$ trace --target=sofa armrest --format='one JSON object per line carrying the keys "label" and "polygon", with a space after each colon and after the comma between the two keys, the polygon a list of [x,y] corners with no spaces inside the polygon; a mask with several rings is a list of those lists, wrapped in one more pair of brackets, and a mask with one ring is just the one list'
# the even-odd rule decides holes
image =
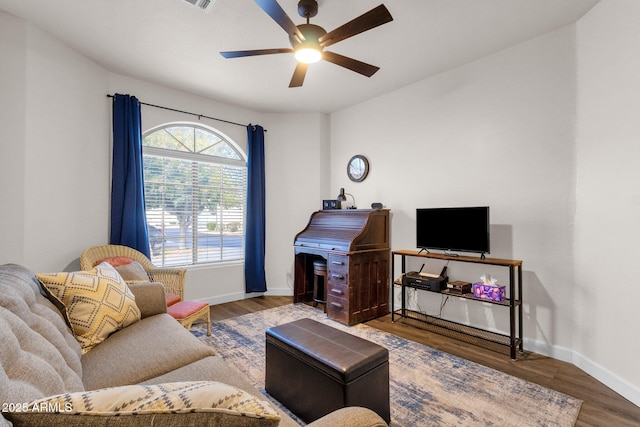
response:
{"label": "sofa armrest", "polygon": [[387,423],[376,413],[369,409],[361,407],[345,407],[332,412],[317,420],[307,425],[309,427],[388,427]]}
{"label": "sofa armrest", "polygon": [[141,312],[141,318],[145,318],[150,316],[167,312],[165,294],[165,289],[163,283],[151,282],[128,284],[129,289],[131,290],[135,297],[136,304]]}

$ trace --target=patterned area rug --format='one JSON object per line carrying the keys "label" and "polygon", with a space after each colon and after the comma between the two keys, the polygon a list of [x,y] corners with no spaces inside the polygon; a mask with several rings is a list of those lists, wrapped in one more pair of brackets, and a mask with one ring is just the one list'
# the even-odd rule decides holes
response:
{"label": "patterned area rug", "polygon": [[210,345],[232,365],[247,376],[255,387],[271,399],[264,389],[265,331],[270,327],[307,317],[384,346],[389,350],[391,422],[393,426],[574,426],[581,404],[581,400],[402,338],[392,335],[362,324],[349,327],[327,318],[322,311],[303,304],[292,304],[245,315],[212,324],[212,336],[207,338],[205,325],[194,325],[192,332],[204,342]]}

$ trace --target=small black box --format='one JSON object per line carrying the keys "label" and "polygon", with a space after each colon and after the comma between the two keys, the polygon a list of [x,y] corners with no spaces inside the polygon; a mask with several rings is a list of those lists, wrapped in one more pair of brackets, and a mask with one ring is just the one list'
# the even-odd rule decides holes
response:
{"label": "small black box", "polygon": [[340,210],[341,208],[341,201],[339,200],[323,200],[323,210]]}
{"label": "small black box", "polygon": [[471,291],[472,285],[470,282],[458,281],[454,281],[452,282],[448,282],[447,284],[447,288],[450,293],[455,294],[469,294],[473,291]]}

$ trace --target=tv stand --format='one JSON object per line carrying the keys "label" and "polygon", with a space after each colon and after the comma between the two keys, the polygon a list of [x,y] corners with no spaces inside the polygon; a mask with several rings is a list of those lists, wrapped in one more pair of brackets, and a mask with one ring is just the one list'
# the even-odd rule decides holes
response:
{"label": "tv stand", "polygon": [[[398,315],[402,319],[410,319],[416,321],[415,327],[421,327],[427,330],[461,339],[468,337],[484,340],[497,345],[509,348],[511,359],[515,361],[517,352],[523,353],[522,273],[522,261],[480,257],[456,256],[412,250],[394,250],[392,254],[391,277],[391,309],[392,323]],[[414,257],[436,259],[448,261],[480,264],[507,267],[509,271],[508,298],[503,301],[493,301],[477,298],[470,294],[458,294],[445,290],[440,293],[442,295],[487,303],[507,308],[509,312],[509,335],[502,334],[448,320],[414,311],[406,308],[406,288],[420,289],[415,286],[403,284],[401,279],[395,281],[395,261],[397,256],[401,257],[401,271],[404,276],[406,272],[406,257]],[[401,287],[401,308],[397,311],[394,306],[393,287]],[[474,344],[477,340],[471,340]]]}

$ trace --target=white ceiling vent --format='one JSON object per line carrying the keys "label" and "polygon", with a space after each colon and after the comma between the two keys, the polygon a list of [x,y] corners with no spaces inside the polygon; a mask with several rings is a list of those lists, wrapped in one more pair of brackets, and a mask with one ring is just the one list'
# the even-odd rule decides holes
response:
{"label": "white ceiling vent", "polygon": [[206,12],[208,12],[215,2],[217,0],[183,0],[186,2],[192,5],[197,7]]}

